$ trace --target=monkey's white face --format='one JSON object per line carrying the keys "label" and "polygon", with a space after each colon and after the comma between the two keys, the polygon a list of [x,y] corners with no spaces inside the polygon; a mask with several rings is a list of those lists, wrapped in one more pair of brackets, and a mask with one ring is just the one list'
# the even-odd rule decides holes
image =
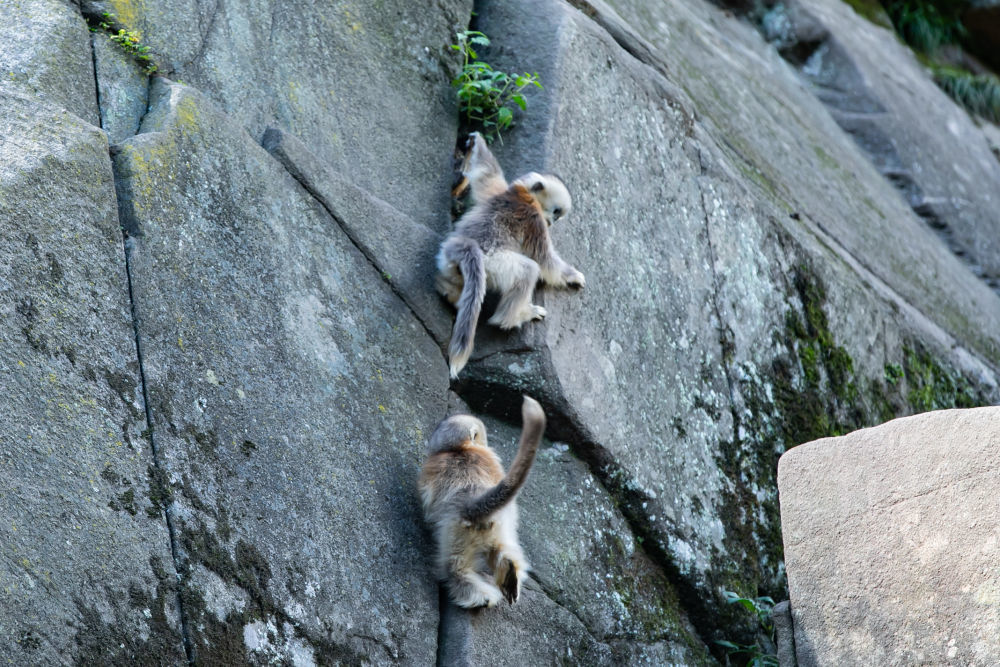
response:
{"label": "monkey's white face", "polygon": [[562,181],[557,177],[533,172],[519,178],[516,182],[525,186],[531,193],[542,208],[545,219],[549,225],[569,213],[572,206],[571,196]]}

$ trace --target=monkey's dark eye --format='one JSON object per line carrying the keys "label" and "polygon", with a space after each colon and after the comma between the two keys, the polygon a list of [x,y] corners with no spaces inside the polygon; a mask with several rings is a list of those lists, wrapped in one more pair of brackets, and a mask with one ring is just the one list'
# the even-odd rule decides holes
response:
{"label": "monkey's dark eye", "polygon": [[553,210],[553,214],[555,218],[559,218],[563,215],[563,210],[560,208],[556,208]]}

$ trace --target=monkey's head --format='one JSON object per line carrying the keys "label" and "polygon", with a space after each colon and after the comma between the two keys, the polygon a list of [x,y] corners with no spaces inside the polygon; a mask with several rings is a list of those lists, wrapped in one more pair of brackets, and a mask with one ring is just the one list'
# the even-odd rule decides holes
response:
{"label": "monkey's head", "polygon": [[454,415],[442,421],[437,427],[429,439],[427,453],[431,454],[456,448],[471,442],[478,445],[487,446],[486,426],[478,419],[469,415]]}
{"label": "monkey's head", "polygon": [[562,180],[557,176],[550,174],[545,175],[532,172],[519,178],[514,182],[521,185],[528,189],[540,206],[547,222],[551,227],[553,222],[568,214],[572,206],[571,196]]}

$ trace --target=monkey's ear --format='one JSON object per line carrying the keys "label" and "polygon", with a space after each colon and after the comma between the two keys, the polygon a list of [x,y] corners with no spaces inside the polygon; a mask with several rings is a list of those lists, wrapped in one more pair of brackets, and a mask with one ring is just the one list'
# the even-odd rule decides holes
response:
{"label": "monkey's ear", "polygon": [[538,181],[532,185],[530,189],[533,192],[539,192],[544,190],[544,184],[542,181]]}

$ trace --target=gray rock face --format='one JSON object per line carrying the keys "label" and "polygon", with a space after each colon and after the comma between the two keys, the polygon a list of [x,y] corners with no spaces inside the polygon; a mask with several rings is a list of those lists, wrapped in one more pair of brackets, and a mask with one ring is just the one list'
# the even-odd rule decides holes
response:
{"label": "gray rock face", "polygon": [[[940,240],[902,204],[861,153],[843,141],[844,134],[786,66],[741,20],[721,18],[697,3],[666,4],[656,10],[642,9],[641,2],[618,0],[614,5],[646,38],[674,48],[679,85],[689,94],[707,132],[726,155],[729,170],[754,189],[754,199],[770,202],[775,209],[765,211],[801,243],[812,237],[871,274],[905,301],[958,336],[979,355],[994,360],[1000,351],[997,339],[977,333],[997,318],[997,301],[984,287],[969,279],[967,266],[941,252]],[[905,239],[905,243],[887,243],[890,238]],[[781,118],[781,122],[762,122],[763,118]],[[726,266],[739,265],[735,257]]]}
{"label": "gray rock face", "polygon": [[443,346],[450,340],[452,314],[434,288],[436,270],[435,257],[441,237],[390,205],[348,182],[314,154],[297,138],[277,128],[269,128],[264,135],[263,144],[303,186],[334,218],[351,240],[373,264],[381,269],[383,278],[407,304],[437,342]]}
{"label": "gray rock face", "polygon": [[797,660],[796,660],[792,619],[789,601],[785,600],[775,605],[772,610],[772,621],[774,626],[777,643],[777,656],[779,667],[795,667]]}
{"label": "gray rock face", "polygon": [[169,537],[159,509],[150,500],[152,464],[142,400],[108,147],[104,134],[72,114],[0,85],[0,222],[3,257],[0,266],[0,346],[4,351],[0,381],[4,427],[0,433],[0,603],[0,662],[7,664],[178,663],[183,657]]}
{"label": "gray rock face", "polygon": [[446,47],[467,24],[472,0],[442,0],[431,7],[405,0],[387,3],[347,3],[319,11],[312,1],[269,0],[250,2],[230,0],[208,4],[191,0],[152,3],[89,3],[111,12],[127,27],[141,32],[165,74],[199,89],[259,140],[268,126],[279,126],[297,136],[338,173],[438,233],[446,227],[451,173],[450,152],[440,149],[454,143],[458,112],[448,85],[456,60]]}
{"label": "gray rock face", "polygon": [[94,90],[94,74],[88,29],[77,8],[62,0],[13,0],[0,5],[0,23],[3,27],[4,38],[0,44],[0,78],[22,90],[75,114],[89,123],[97,124],[96,96]]}
{"label": "gray rock face", "polygon": [[[433,254],[448,225],[448,193],[458,120],[450,80],[457,63],[446,47],[469,21],[469,1],[324,4],[298,2],[81,2],[87,13],[109,11],[151,46],[160,69],[185,83],[148,79],[102,33],[91,37],[73,4],[23,0],[0,10],[14,32],[0,48],[5,80],[0,93],[0,232],[10,256],[0,268],[0,341],[9,352],[0,409],[15,425],[0,436],[0,597],[0,657],[20,665],[63,660],[216,664],[548,664],[698,664],[725,657],[713,640],[753,641],[754,622],[723,602],[722,590],[783,598],[785,585],[775,476],[777,456],[788,447],[913,412],[998,401],[1000,300],[912,211],[791,68],[752,26],[705,2],[549,0],[482,3],[475,22],[494,40],[484,58],[506,71],[538,71],[543,84],[496,151],[510,177],[529,170],[556,170],[574,192],[574,213],[551,229],[557,248],[589,278],[582,292],[539,291],[550,316],[511,335],[481,326],[473,363],[450,388],[443,352],[455,315],[432,291]],[[522,539],[537,576],[518,605],[468,614],[440,604],[414,487],[427,433],[460,399],[488,421],[493,442],[509,461],[522,392],[543,399],[551,437],[521,495]],[[815,37],[834,32],[814,16]]]}
{"label": "gray rock face", "polygon": [[[523,390],[543,397],[556,418],[549,423],[608,486],[658,561],[666,567],[703,637],[713,636],[715,619],[727,614],[715,595],[735,577],[765,591],[780,591],[780,555],[766,545],[779,524],[773,484],[776,454],[830,428],[848,430],[909,408],[905,397],[920,384],[913,339],[939,341],[957,350],[951,362],[988,386],[996,387],[991,365],[998,343],[991,331],[1000,312],[997,296],[967,271],[895,194],[751,27],[701,5],[617,2],[625,21],[601,3],[586,3],[583,13],[561,2],[493,4],[479,13],[479,26],[502,46],[487,55],[501,67],[538,70],[545,85],[500,153],[508,174],[547,168],[564,175],[576,199],[572,216],[552,228],[556,246],[589,277],[583,293],[544,292],[548,317],[512,339],[480,327],[476,351],[460,390],[478,409],[502,413]],[[906,390],[885,387],[885,366],[909,368]],[[809,396],[821,384],[835,397],[823,406]],[[923,282],[911,269],[933,265],[936,278]],[[669,58],[650,44],[670,46]]]}
{"label": "gray rock face", "polygon": [[101,127],[106,131],[112,144],[122,141],[135,135],[138,131],[141,119],[147,110],[148,96],[148,78],[141,67],[103,32],[96,32],[91,35],[94,52],[94,64],[98,86],[98,97]]}
{"label": "gray rock face", "polygon": [[802,24],[805,34],[796,36],[796,43],[786,47],[836,121],[863,147],[882,174],[897,186],[910,206],[945,239],[950,248],[995,290],[1000,284],[1000,161],[990,153],[988,142],[965,111],[948,98],[905,45],[899,43],[892,31],[867,21],[838,0],[791,4],[793,29]]}
{"label": "gray rock face", "polygon": [[196,659],[207,664],[270,660],[370,659],[428,664],[434,659],[437,618],[436,587],[428,578],[413,479],[425,436],[443,410],[447,376],[440,352],[405,305],[395,297],[363,255],[345,237],[337,224],[270,155],[195,90],[157,79],[141,134],[121,145],[115,168],[129,204],[125,223],[132,234],[130,264],[155,438],[173,494],[172,506],[183,566],[183,592]]}
{"label": "gray rock face", "polygon": [[818,440],[785,453],[778,466],[786,560],[798,665],[861,664],[907,665],[911,664],[994,665],[1000,644],[1000,622],[995,611],[996,592],[1000,589],[1000,550],[997,545],[997,503],[994,491],[1000,479],[1000,408],[935,412],[902,419],[841,437]]}

